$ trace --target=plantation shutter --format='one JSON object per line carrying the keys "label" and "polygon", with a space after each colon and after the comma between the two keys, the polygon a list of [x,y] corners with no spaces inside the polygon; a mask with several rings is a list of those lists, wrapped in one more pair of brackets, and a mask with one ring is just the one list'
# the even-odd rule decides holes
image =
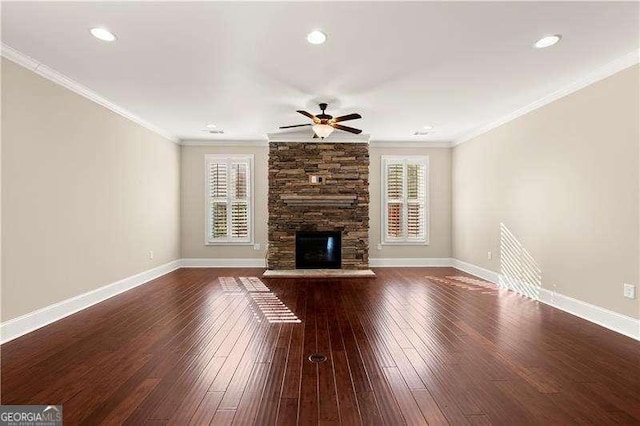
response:
{"label": "plantation shutter", "polygon": [[252,158],[247,156],[243,157],[206,156],[208,210],[206,243],[251,243],[250,215],[251,209],[251,186],[250,188]]}
{"label": "plantation shutter", "polygon": [[247,163],[232,163],[231,170],[231,197],[232,201],[231,210],[231,234],[232,238],[244,238],[248,237],[248,223],[249,219],[248,214],[248,184],[249,172]]}
{"label": "plantation shutter", "polygon": [[424,164],[416,164],[406,163],[406,168],[407,196],[407,211],[407,238],[414,238],[419,240],[423,240],[425,236],[425,176],[426,168]]}
{"label": "plantation shutter", "polygon": [[427,239],[427,167],[428,161],[426,157],[395,157],[383,156],[383,194],[384,198],[383,215],[383,242],[390,243],[425,243]]}
{"label": "plantation shutter", "polygon": [[393,238],[401,238],[403,235],[403,206],[404,184],[404,175],[403,164],[399,163],[389,163],[387,166],[387,188],[386,192],[387,196],[387,236]]}
{"label": "plantation shutter", "polygon": [[210,191],[210,207],[209,211],[211,227],[210,234],[210,239],[226,238],[228,233],[227,220],[227,178],[228,172],[226,163],[210,163],[209,169]]}

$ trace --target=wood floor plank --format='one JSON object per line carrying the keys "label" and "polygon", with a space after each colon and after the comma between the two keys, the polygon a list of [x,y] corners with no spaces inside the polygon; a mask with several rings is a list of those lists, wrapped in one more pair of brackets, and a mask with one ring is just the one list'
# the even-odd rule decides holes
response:
{"label": "wood floor plank", "polygon": [[306,307],[307,306],[305,323],[304,324],[304,333],[302,371],[301,375],[299,404],[298,421],[300,424],[311,425],[317,425],[319,420],[318,403],[318,378],[317,365],[308,362],[308,357],[313,354],[317,353],[317,332],[316,303],[313,290],[307,293]]}
{"label": "wood floor plank", "polygon": [[[490,285],[452,268],[380,268],[373,279],[260,279],[259,268],[184,268],[2,345],[0,390],[3,404],[64,404],[65,424],[158,424],[313,425],[494,424],[498,425],[579,424],[640,424],[640,343],[512,292]],[[259,297],[290,315],[282,319],[255,302]],[[313,352],[327,355],[327,361],[316,364],[307,359]],[[224,287],[219,279],[238,282],[236,291]],[[297,317],[300,322],[280,322]]]}
{"label": "wood floor plank", "polygon": [[[327,327],[333,367],[335,389],[338,403],[339,415],[340,422],[344,424],[357,425],[362,423],[361,415],[359,406],[353,383],[353,379],[343,339],[334,304],[330,302],[324,304],[325,308],[325,318],[327,323]],[[328,299],[329,301],[333,299],[331,294],[327,293],[325,287],[323,297]]]}
{"label": "wood floor plank", "polygon": [[446,417],[431,394],[427,389],[418,389],[410,391],[412,394],[424,418],[430,426],[439,425],[448,425],[449,423]]}
{"label": "wood floor plank", "polygon": [[276,425],[296,425],[298,420],[298,398],[281,398],[279,406],[278,416],[276,420]]}
{"label": "wood floor plank", "polygon": [[237,409],[247,384],[257,358],[257,355],[261,347],[264,342],[263,337],[268,324],[261,322],[244,353],[224,393],[224,397],[220,403],[220,408],[226,410],[233,410]]}
{"label": "wood floor plank", "polygon": [[375,349],[371,341],[366,334],[359,319],[355,305],[352,299],[345,295],[343,299],[345,308],[345,312],[357,343],[360,350],[360,354],[370,382],[383,422],[390,425],[399,424],[405,424],[405,420],[400,411],[400,409],[383,372],[383,365],[378,362],[379,358],[376,355]]}
{"label": "wood floor plank", "polygon": [[254,363],[252,371],[237,409],[233,421],[233,425],[252,425],[256,423],[256,418],[263,391],[267,378],[269,367],[268,363]]}
{"label": "wood floor plank", "polygon": [[[326,307],[329,295],[325,293],[324,285],[320,284],[314,290],[317,303],[316,315],[316,332],[317,352],[327,357],[326,361],[317,364],[318,384],[318,394],[323,396],[318,398],[318,423],[324,425],[340,424],[340,413],[336,383],[335,360],[329,332],[329,320]],[[350,407],[344,407],[353,409],[353,405]]]}
{"label": "wood floor plank", "polygon": [[[204,371],[190,387],[185,389],[185,393],[181,396],[181,402],[174,410],[169,419],[168,424],[177,425],[186,424],[193,416],[207,395],[213,377],[217,377],[224,364],[228,361],[227,357],[213,357]],[[162,414],[156,418],[165,418]]]}
{"label": "wood floor plank", "polygon": [[217,410],[210,424],[216,426],[223,426],[232,425],[236,411],[234,410]]}
{"label": "wood floor plank", "polygon": [[[146,379],[137,387],[133,390],[131,394],[109,413],[109,414],[100,421],[105,424],[122,424],[139,404],[143,400],[144,400],[160,381],[159,379]],[[96,421],[95,416],[87,423],[92,423]]]}
{"label": "wood floor plank", "polygon": [[[257,417],[259,421],[268,424],[275,424],[278,416],[278,412],[283,390],[287,364],[289,360],[289,352],[294,328],[302,328],[302,325],[298,323],[283,323],[281,327],[276,343],[274,355],[271,361],[266,385],[263,392]],[[292,298],[282,295],[282,301],[289,303],[289,306],[295,311],[295,302],[291,302]]]}
{"label": "wood floor plank", "polygon": [[394,367],[388,367],[383,370],[401,409],[404,417],[408,425],[427,425],[428,423],[418,405],[410,389],[404,380],[398,368]]}
{"label": "wood floor plank", "polygon": [[193,415],[189,421],[189,424],[197,425],[210,424],[224,396],[224,392],[207,392]]}
{"label": "wood floor plank", "polygon": [[293,324],[284,324],[281,329],[274,354],[273,360],[270,364],[269,373],[266,385],[262,395],[261,404],[258,413],[258,418],[263,422],[270,424],[275,423],[277,416],[279,401],[281,397],[283,380],[285,372],[287,357],[286,353],[288,352]]}
{"label": "wood floor plank", "polygon": [[[298,399],[300,394],[300,382],[302,371],[303,356],[304,332],[305,328],[303,324],[299,324],[293,327],[287,357],[287,364],[282,389],[282,399]],[[296,303],[298,308],[296,312],[299,319],[304,323],[305,322],[306,300],[306,292],[299,292],[298,299]]]}
{"label": "wood floor plank", "polygon": [[[383,420],[380,414],[380,409],[377,402],[363,361],[362,356],[353,332],[344,312],[341,300],[332,299],[333,303],[330,307],[330,317],[335,319],[331,323],[334,330],[331,334],[337,342],[331,345],[337,348],[343,348],[344,352],[345,362],[348,369],[350,382],[350,386],[355,394],[356,402],[359,415],[359,421],[366,425],[376,425],[383,424]],[[339,393],[349,392],[349,390],[343,390],[345,385],[342,382],[346,377],[346,373],[337,376],[337,380],[342,381],[337,387]]]}

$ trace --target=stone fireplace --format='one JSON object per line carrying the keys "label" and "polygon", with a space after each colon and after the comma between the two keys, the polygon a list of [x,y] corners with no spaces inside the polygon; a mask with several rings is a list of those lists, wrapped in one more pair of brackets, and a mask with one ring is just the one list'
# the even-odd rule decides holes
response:
{"label": "stone fireplace", "polygon": [[[331,250],[337,250],[335,236],[340,235],[340,253],[332,253],[331,261],[316,263],[317,268],[368,269],[369,192],[368,188],[369,170],[369,152],[367,143],[269,142],[268,243],[267,266],[269,270],[289,270],[303,267],[305,258],[326,256],[328,240],[322,241],[317,239],[307,247],[312,251],[306,254],[296,248],[303,236],[315,235],[319,237],[333,235]],[[339,267],[335,262],[336,257],[340,259]]]}

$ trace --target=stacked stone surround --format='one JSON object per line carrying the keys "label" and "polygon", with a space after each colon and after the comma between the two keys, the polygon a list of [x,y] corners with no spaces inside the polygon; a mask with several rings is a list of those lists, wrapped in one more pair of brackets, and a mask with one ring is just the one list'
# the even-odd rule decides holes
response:
{"label": "stacked stone surround", "polygon": [[[269,148],[268,243],[267,268],[273,270],[295,269],[295,235],[297,231],[342,231],[342,269],[368,269],[369,191],[369,148],[367,143],[308,143],[270,142]],[[316,196],[343,195],[355,196],[354,202],[349,205],[288,205],[280,195]],[[310,183],[309,175],[323,176],[323,184]]]}

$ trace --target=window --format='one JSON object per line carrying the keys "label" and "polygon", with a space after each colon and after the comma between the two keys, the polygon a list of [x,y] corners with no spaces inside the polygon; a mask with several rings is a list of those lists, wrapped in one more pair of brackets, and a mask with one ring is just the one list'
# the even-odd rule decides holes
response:
{"label": "window", "polygon": [[382,233],[382,243],[391,244],[428,244],[428,156],[382,156],[382,210],[383,214]]}
{"label": "window", "polygon": [[252,212],[253,204],[252,189],[253,155],[206,155],[205,160],[206,222],[206,244],[251,244],[253,240],[252,219]]}

